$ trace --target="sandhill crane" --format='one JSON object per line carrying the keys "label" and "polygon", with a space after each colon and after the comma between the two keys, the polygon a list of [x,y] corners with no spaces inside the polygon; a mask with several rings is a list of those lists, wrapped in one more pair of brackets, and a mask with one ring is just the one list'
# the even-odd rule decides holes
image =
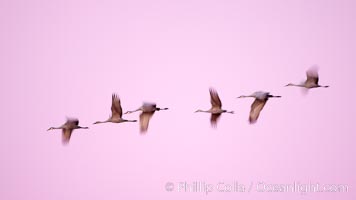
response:
{"label": "sandhill crane", "polygon": [[72,119],[68,118],[66,122],[66,123],[59,127],[50,127],[47,131],[55,129],[62,129],[62,140],[63,144],[68,144],[70,140],[72,132],[75,129],[88,129],[88,127],[83,127],[79,126],[79,120],[77,119]]}
{"label": "sandhill crane", "polygon": [[168,110],[168,108],[161,108],[157,107],[155,103],[149,103],[145,102],[141,107],[135,110],[131,111],[128,111],[124,114],[128,114],[139,111],[142,111],[140,115],[140,132],[143,133],[147,132],[150,118],[152,117],[156,110],[157,111],[164,110]]}
{"label": "sandhill crane", "polygon": [[248,96],[243,95],[236,98],[245,98],[250,97],[255,98],[255,101],[252,103],[250,112],[249,119],[250,124],[252,124],[256,122],[258,118],[261,111],[265,105],[269,98],[279,98],[282,96],[274,96],[267,92],[258,91],[258,92],[253,93],[252,95],[248,95]]}
{"label": "sandhill crane", "polygon": [[210,120],[212,128],[217,126],[217,122],[219,118],[222,113],[228,113],[232,114],[235,112],[231,111],[223,110],[222,108],[222,104],[217,92],[216,91],[215,89],[211,88],[209,89],[210,95],[210,100],[212,107],[208,110],[204,111],[199,109],[196,111],[194,112],[202,112],[211,113],[211,117]]}
{"label": "sandhill crane", "polygon": [[307,80],[303,82],[300,84],[296,84],[290,83],[285,86],[293,86],[305,88],[307,88],[308,89],[321,87],[326,88],[330,86],[322,86],[318,84],[319,80],[318,72],[318,68],[316,66],[309,68],[306,72]]}
{"label": "sandhill crane", "polygon": [[111,109],[112,113],[108,120],[104,121],[98,121],[93,124],[95,124],[111,122],[112,123],[132,122],[137,122],[137,120],[127,120],[122,118],[122,109],[120,99],[116,94],[113,94],[112,97],[112,104]]}

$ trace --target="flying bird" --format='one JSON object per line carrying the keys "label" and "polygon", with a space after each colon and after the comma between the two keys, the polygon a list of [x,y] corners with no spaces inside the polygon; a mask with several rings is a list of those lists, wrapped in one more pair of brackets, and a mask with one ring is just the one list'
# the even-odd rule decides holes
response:
{"label": "flying bird", "polygon": [[237,98],[249,98],[247,97],[255,98],[255,101],[252,103],[250,112],[249,119],[250,124],[256,123],[261,111],[264,107],[269,98],[279,98],[282,96],[274,96],[267,92],[266,92],[259,91],[247,96],[243,95]]}
{"label": "flying bird", "polygon": [[127,120],[122,118],[122,109],[120,99],[116,94],[113,94],[112,97],[111,116],[105,121],[98,121],[93,124],[95,124],[111,122],[112,123],[132,122],[137,122],[137,120]]}
{"label": "flying bird", "polygon": [[139,111],[141,111],[140,118],[140,132],[142,133],[146,133],[148,129],[149,123],[149,122],[151,118],[155,112],[156,111],[164,110],[168,110],[168,108],[161,108],[157,107],[155,103],[149,103],[145,102],[141,107],[135,110],[131,111],[128,111],[124,114],[128,114],[133,113]]}
{"label": "flying bird", "polygon": [[211,126],[216,128],[218,120],[222,113],[228,113],[232,114],[235,112],[231,111],[223,110],[222,108],[222,104],[218,94],[215,89],[211,88],[209,89],[210,95],[210,100],[212,107],[208,110],[202,110],[198,109],[198,110],[194,112],[202,112],[211,113],[211,119],[210,117]]}
{"label": "flying bird", "polygon": [[330,86],[325,86],[319,85],[319,81],[318,68],[316,66],[309,68],[306,72],[307,80],[306,80],[299,84],[296,84],[290,83],[285,86],[293,86],[305,88],[309,89],[313,88],[317,88],[321,87],[326,88]]}
{"label": "flying bird", "polygon": [[47,131],[55,129],[62,129],[62,140],[63,144],[68,144],[70,140],[72,132],[75,129],[88,129],[88,127],[83,127],[79,126],[79,120],[77,119],[72,119],[68,118],[66,122],[66,123],[59,127],[50,127]]}

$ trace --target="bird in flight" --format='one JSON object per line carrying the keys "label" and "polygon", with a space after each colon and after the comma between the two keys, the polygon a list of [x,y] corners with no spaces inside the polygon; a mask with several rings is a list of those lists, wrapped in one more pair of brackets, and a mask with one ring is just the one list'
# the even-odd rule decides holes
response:
{"label": "bird in flight", "polygon": [[62,143],[64,144],[68,144],[70,140],[72,133],[74,129],[88,129],[88,127],[83,127],[79,126],[79,121],[78,119],[74,119],[68,118],[66,122],[66,123],[59,127],[51,127],[46,131],[57,129],[62,129]]}
{"label": "bird in flight", "polygon": [[290,83],[285,86],[293,86],[300,87],[308,89],[315,88],[324,87],[322,88],[327,88],[330,86],[325,86],[319,85],[319,81],[318,68],[315,66],[314,66],[310,68],[306,71],[307,80],[306,80],[299,84],[296,84]]}
{"label": "bird in flight", "polygon": [[128,111],[124,114],[128,114],[133,113],[139,111],[141,111],[140,118],[140,131],[142,134],[147,132],[149,124],[149,122],[151,118],[155,112],[156,111],[164,110],[168,110],[168,108],[161,108],[157,107],[155,103],[149,103],[145,102],[142,106],[135,110],[131,111]]}
{"label": "bird in flight", "polygon": [[105,123],[109,122],[114,123],[133,122],[135,122],[138,120],[127,120],[122,118],[122,109],[120,99],[116,94],[113,94],[112,97],[111,116],[105,121],[98,121],[93,124]]}
{"label": "bird in flight", "polygon": [[252,97],[250,98],[255,98],[255,101],[252,103],[250,112],[249,119],[250,124],[256,123],[261,111],[264,107],[269,98],[279,98],[282,96],[278,96],[270,95],[270,93],[266,92],[259,91],[249,95],[245,96],[245,95],[240,96],[237,98],[247,98]]}
{"label": "bird in flight", "polygon": [[228,113],[232,114],[234,113],[233,111],[229,111],[222,109],[222,104],[218,94],[216,90],[212,88],[209,89],[210,95],[210,100],[212,107],[208,110],[203,110],[199,109],[196,111],[194,112],[202,112],[211,113],[211,119],[210,117],[211,126],[216,128],[218,120],[222,113]]}

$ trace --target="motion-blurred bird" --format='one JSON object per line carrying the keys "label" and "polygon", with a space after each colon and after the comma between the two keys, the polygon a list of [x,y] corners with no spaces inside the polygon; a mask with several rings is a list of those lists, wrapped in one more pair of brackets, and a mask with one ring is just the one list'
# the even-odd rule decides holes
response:
{"label": "motion-blurred bird", "polygon": [[88,129],[88,127],[83,127],[79,126],[79,120],[77,119],[72,119],[68,118],[66,122],[66,123],[59,127],[50,127],[47,131],[55,129],[62,129],[62,140],[63,144],[68,144],[70,140],[72,132],[75,129]]}
{"label": "motion-blurred bird", "polygon": [[111,122],[112,123],[132,122],[137,122],[137,120],[127,120],[122,118],[122,109],[120,99],[116,94],[113,94],[112,97],[112,104],[111,109],[112,113],[108,120],[104,121],[98,121],[93,124],[95,124]]}
{"label": "motion-blurred bird", "polygon": [[245,98],[250,97],[255,98],[255,101],[252,103],[249,118],[249,122],[252,124],[256,122],[258,118],[261,111],[265,105],[269,98],[279,98],[282,96],[274,96],[267,92],[265,92],[259,91],[247,96],[243,95],[237,98]]}
{"label": "motion-blurred bird", "polygon": [[149,122],[151,118],[155,112],[156,111],[164,110],[168,110],[168,108],[161,108],[157,107],[155,103],[146,103],[148,102],[144,103],[143,104],[140,108],[132,111],[128,111],[124,114],[128,114],[139,111],[142,111],[140,115],[140,132],[143,133],[147,132],[149,124]]}
{"label": "motion-blurred bird", "polygon": [[306,71],[307,80],[299,84],[296,84],[290,83],[285,86],[293,86],[305,88],[307,88],[308,89],[321,87],[326,88],[330,86],[323,86],[319,85],[319,81],[318,68],[315,66],[314,66],[310,68]]}
{"label": "motion-blurred bird", "polygon": [[231,111],[223,110],[222,108],[222,104],[218,94],[215,89],[211,88],[209,89],[210,95],[210,100],[212,107],[208,110],[204,111],[199,109],[196,111],[194,112],[202,112],[211,113],[211,117],[210,120],[212,127],[216,127],[217,126],[217,122],[222,113],[228,113],[232,114],[235,112]]}

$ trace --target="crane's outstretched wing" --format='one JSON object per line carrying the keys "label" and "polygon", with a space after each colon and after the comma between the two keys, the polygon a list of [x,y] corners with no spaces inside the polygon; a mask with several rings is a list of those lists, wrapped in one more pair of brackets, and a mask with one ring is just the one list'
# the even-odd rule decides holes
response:
{"label": "crane's outstretched wing", "polygon": [[249,117],[249,121],[251,124],[256,122],[258,118],[261,111],[265,105],[267,101],[268,100],[261,100],[256,98],[252,105],[251,106],[250,114]]}
{"label": "crane's outstretched wing", "polygon": [[211,121],[211,125],[214,129],[215,128],[217,127],[217,123],[221,115],[221,113],[217,113],[219,114],[211,114],[210,123]]}
{"label": "crane's outstretched wing", "polygon": [[116,94],[113,94],[112,97],[112,104],[111,108],[112,114],[112,118],[121,118],[122,116],[122,109],[120,99]]}
{"label": "crane's outstretched wing", "polygon": [[142,112],[140,115],[140,132],[143,133],[147,132],[149,124],[149,122],[154,113],[155,112]]}
{"label": "crane's outstretched wing", "polygon": [[210,101],[213,108],[220,108],[221,110],[222,104],[218,94],[215,89],[211,88],[209,89],[211,100],[212,101]]}
{"label": "crane's outstretched wing", "polygon": [[64,145],[69,143],[73,129],[71,129],[63,128],[62,131],[62,142]]}
{"label": "crane's outstretched wing", "polygon": [[306,73],[307,79],[305,83],[306,83],[306,85],[314,84],[317,85],[319,81],[318,68],[314,67],[310,67],[312,68],[308,69]]}

